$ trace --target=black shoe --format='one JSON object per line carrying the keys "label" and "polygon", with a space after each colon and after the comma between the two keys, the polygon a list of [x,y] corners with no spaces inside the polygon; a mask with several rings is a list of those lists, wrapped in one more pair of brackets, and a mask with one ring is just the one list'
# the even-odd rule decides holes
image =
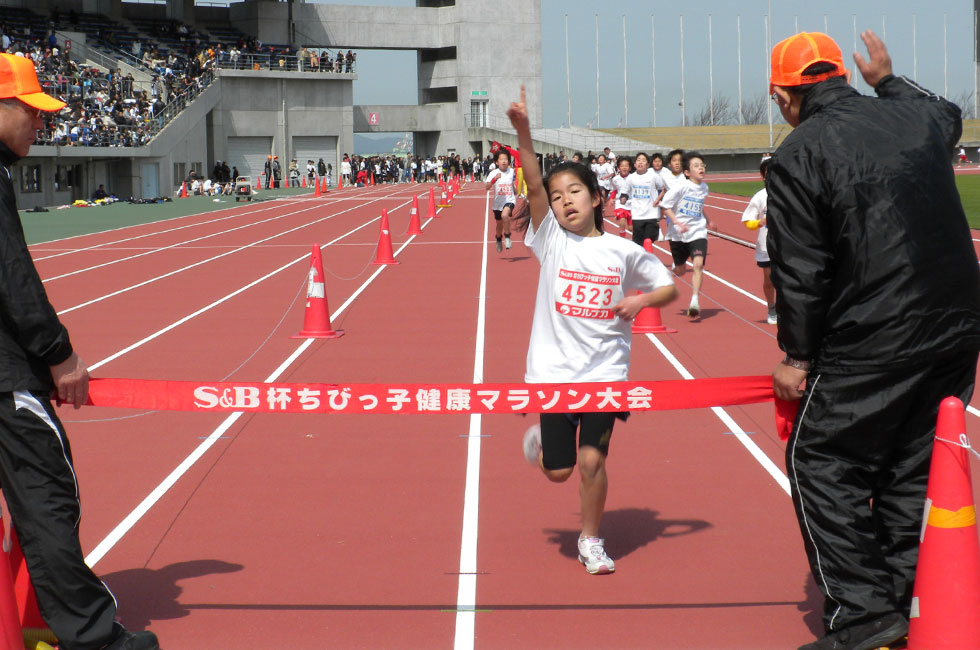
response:
{"label": "black shoe", "polygon": [[801,646],[798,650],[874,650],[904,637],[908,631],[908,622],[902,614],[894,613],[877,618],[867,623],[853,625],[827,635],[812,643]]}
{"label": "black shoe", "polygon": [[123,629],[120,635],[109,645],[105,646],[103,650],[160,650],[158,639],[154,633],[149,631],[132,632],[128,630]]}

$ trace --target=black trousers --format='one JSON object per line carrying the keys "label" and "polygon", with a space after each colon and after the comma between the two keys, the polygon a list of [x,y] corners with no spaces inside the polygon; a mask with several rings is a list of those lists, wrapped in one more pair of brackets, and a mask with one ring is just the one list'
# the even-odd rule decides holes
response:
{"label": "black trousers", "polygon": [[122,629],[114,622],[116,602],[112,594],[85,563],[79,540],[80,503],[69,443],[63,428],[46,395],[24,391],[0,393],[0,484],[25,557],[42,616],[65,649],[98,648],[113,640]]}
{"label": "black trousers", "polygon": [[973,393],[977,363],[976,350],[905,370],[859,374],[810,374],[794,428],[786,450],[787,468],[796,512],[813,577],[825,597],[823,619],[829,632],[895,612],[909,615],[932,448],[939,405],[943,398],[954,395],[967,404]]}
{"label": "black trousers", "polygon": [[649,238],[655,244],[660,233],[659,226],[659,219],[646,219],[642,220],[634,220],[632,223],[632,240],[643,247],[644,239]]}

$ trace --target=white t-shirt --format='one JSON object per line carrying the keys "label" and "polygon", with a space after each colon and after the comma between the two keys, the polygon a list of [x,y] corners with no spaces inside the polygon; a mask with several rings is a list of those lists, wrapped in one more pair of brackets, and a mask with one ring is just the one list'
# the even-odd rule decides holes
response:
{"label": "white t-shirt", "polygon": [[673,236],[674,241],[690,242],[707,238],[706,219],[703,212],[703,205],[709,193],[708,185],[704,183],[696,184],[685,178],[684,182],[678,183],[667,192],[662,201],[663,206],[672,210],[675,216],[675,223],[684,224],[688,229],[684,232],[680,232],[675,226]]}
{"label": "white t-shirt", "polygon": [[525,240],[541,264],[526,370],[525,381],[531,383],[623,381],[628,377],[631,337],[631,323],[616,316],[611,309],[630,292],[637,290],[645,293],[673,283],[670,273],[659,260],[631,241],[609,234],[592,237],[583,237],[563,229],[550,209],[538,230],[529,225]]}
{"label": "white t-shirt", "polygon": [[[616,192],[613,209],[621,209],[629,211],[630,209],[628,200],[631,187],[628,177],[624,177],[617,173],[611,180],[612,185]],[[623,195],[627,199],[625,203],[620,200]]]}
{"label": "white t-shirt", "polygon": [[[662,167],[659,173],[665,182],[668,191],[673,188],[674,185],[686,179],[686,177],[683,172],[677,175],[673,174],[668,167]],[[666,240],[679,240],[676,232],[673,223],[669,221],[665,236]]]}
{"label": "white t-shirt", "polygon": [[351,172],[351,163],[347,160],[343,160],[341,164],[341,170],[343,175],[349,175]]}
{"label": "white t-shirt", "polygon": [[615,174],[615,168],[611,163],[607,162],[597,166],[596,171],[597,178],[600,186],[608,191],[611,187],[611,178],[603,178],[609,175]]}
{"label": "white t-shirt", "polygon": [[508,167],[507,172],[502,172],[497,168],[487,177],[487,183],[499,177],[499,180],[492,186],[493,198],[492,210],[502,210],[507,203],[513,204],[515,200],[514,191],[515,176],[513,167]]}
{"label": "white t-shirt", "polygon": [[[742,223],[752,220],[761,220],[766,218],[767,214],[767,193],[765,187],[756,192],[752,197],[741,218]],[[758,229],[757,239],[755,253],[755,260],[758,262],[766,262],[770,261],[767,250],[767,226],[763,226]]]}
{"label": "white t-shirt", "polygon": [[654,201],[665,186],[663,179],[650,168],[642,175],[634,172],[629,175],[628,180],[631,187],[629,204],[633,221],[660,219],[660,207],[653,205]]}

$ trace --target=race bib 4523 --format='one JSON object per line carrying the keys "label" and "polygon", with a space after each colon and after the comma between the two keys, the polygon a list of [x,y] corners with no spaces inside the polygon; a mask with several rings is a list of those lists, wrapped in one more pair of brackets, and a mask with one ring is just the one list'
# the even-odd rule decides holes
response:
{"label": "race bib 4523", "polygon": [[620,275],[605,275],[560,269],[557,282],[555,307],[558,312],[566,316],[602,320],[610,320],[616,316],[611,308],[623,298]]}

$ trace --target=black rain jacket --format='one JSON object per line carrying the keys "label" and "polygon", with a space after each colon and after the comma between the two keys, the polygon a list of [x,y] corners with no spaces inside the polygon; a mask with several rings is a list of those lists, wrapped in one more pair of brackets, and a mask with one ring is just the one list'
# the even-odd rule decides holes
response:
{"label": "black rain jacket", "polygon": [[50,367],[68,359],[73,351],[68,334],[50,303],[28,250],[14,195],[10,166],[19,159],[10,149],[0,142],[0,272],[0,393],[21,390],[49,391],[54,388]]}
{"label": "black rain jacket", "polygon": [[817,84],[803,98],[799,124],[774,153],[768,174],[768,250],[772,263],[772,278],[777,290],[778,336],[779,346],[792,358],[814,361],[815,372],[877,372],[980,348],[980,270],[951,167],[951,153],[963,130],[959,107],[903,78],[888,75],[874,88],[879,97],[863,96],[839,77]]}

